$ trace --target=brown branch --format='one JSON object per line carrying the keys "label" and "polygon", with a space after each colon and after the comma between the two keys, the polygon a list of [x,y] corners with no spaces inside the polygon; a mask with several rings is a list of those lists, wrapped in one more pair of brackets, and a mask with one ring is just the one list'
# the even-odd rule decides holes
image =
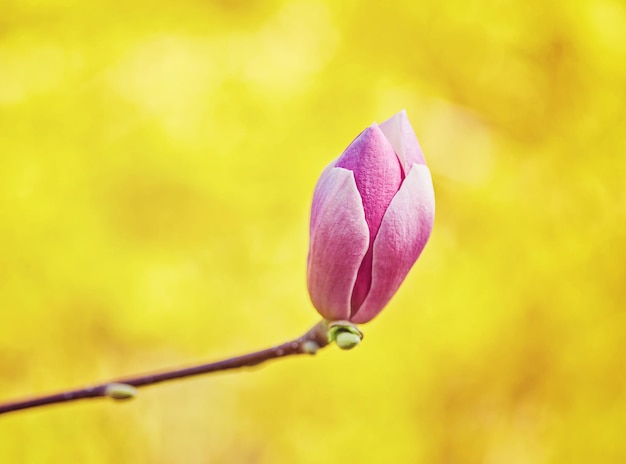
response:
{"label": "brown branch", "polygon": [[45,396],[9,402],[0,405],[0,414],[47,405],[90,398],[109,397],[119,400],[132,398],[136,395],[136,388],[147,386],[166,381],[237,368],[254,366],[271,359],[300,354],[315,354],[316,350],[329,344],[329,322],[321,321],[302,336],[294,340],[263,350],[211,363],[185,368],[124,378],[92,386]]}

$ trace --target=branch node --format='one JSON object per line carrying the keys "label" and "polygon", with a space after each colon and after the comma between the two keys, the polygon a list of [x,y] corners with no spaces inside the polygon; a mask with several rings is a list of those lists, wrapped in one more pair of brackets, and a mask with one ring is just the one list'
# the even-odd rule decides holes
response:
{"label": "branch node", "polygon": [[110,383],[105,387],[104,392],[104,396],[107,396],[117,401],[122,400],[127,400],[135,398],[138,394],[137,389],[133,386],[128,384],[120,383]]}
{"label": "branch node", "polygon": [[309,354],[313,355],[316,354],[320,347],[319,346],[315,341],[310,340],[303,342],[302,348],[303,352]]}

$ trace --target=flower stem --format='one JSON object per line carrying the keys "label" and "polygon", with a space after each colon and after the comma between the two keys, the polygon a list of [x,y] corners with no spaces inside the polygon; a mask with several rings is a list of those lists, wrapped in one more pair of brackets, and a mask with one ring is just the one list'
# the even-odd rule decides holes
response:
{"label": "flower stem", "polygon": [[139,375],[111,381],[83,388],[61,392],[56,394],[9,402],[0,404],[0,414],[59,403],[91,398],[108,397],[118,400],[130,399],[136,396],[136,388],[147,386],[162,382],[215,372],[257,365],[269,360],[291,355],[306,354],[315,354],[316,350],[329,344],[328,321],[321,321],[299,338],[267,349],[219,361],[190,367],[149,374]]}

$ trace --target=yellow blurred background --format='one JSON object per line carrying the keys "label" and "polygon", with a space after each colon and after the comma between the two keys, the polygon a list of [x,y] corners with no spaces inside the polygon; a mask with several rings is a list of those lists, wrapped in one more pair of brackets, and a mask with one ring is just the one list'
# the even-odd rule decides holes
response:
{"label": "yellow blurred background", "polygon": [[319,173],[364,127],[406,108],[434,176],[438,212],[432,240],[396,297],[377,319],[364,327],[364,343],[349,353],[330,346],[313,357],[293,357],[252,370],[201,377],[142,389],[137,400],[119,405],[103,399],[23,411],[0,417],[0,462],[5,463],[407,463],[625,463],[626,457],[625,287],[626,283],[626,6],[617,0],[443,2],[281,1],[5,1],[0,2],[0,401],[56,391],[130,374],[216,359],[270,346],[301,334],[318,320],[304,286],[310,198]]}

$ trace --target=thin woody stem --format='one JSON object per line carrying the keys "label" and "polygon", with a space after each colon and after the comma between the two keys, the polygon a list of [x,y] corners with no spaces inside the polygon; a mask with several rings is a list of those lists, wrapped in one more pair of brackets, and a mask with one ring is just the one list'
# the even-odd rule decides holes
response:
{"label": "thin woody stem", "polygon": [[[128,391],[137,388],[155,384],[161,382],[232,369],[254,366],[275,358],[301,354],[314,354],[317,350],[329,344],[328,335],[328,325],[327,321],[322,321],[310,329],[306,334],[294,340],[263,350],[211,363],[185,368],[124,378],[88,387],[66,391],[55,394],[0,404],[0,414],[47,405],[83,399],[109,396],[116,399],[124,399],[134,397]],[[121,391],[115,391],[116,387],[121,387]]]}

